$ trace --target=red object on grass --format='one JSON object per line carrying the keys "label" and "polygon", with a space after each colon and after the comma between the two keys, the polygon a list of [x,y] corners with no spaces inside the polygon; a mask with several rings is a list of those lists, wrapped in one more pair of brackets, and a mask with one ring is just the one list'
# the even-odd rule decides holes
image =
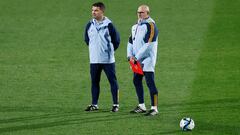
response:
{"label": "red object on grass", "polygon": [[140,63],[138,62],[140,61],[136,61],[135,63],[131,61],[129,61],[129,62],[131,66],[131,68],[133,72],[138,74],[143,75],[143,71]]}

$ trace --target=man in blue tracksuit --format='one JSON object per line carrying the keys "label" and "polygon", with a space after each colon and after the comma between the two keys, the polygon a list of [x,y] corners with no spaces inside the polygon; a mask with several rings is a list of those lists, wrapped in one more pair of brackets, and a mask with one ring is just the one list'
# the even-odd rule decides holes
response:
{"label": "man in blue tracksuit", "polygon": [[[148,6],[146,5],[141,5],[138,9],[137,13],[138,15],[138,22],[134,25],[132,26],[131,35],[129,39],[127,50],[127,54],[128,60],[132,61],[133,62],[138,61],[140,62],[142,66],[145,79],[150,92],[151,100],[151,108],[147,114],[146,112],[146,115],[151,116],[158,114],[157,103],[158,105],[158,91],[155,84],[154,77],[154,70],[156,62],[157,55],[158,35],[158,31],[154,21],[149,15],[150,10]],[[143,75],[138,74],[134,73],[133,81],[136,91],[138,98],[139,105],[133,110],[132,109],[131,113],[145,113],[146,109],[144,101],[144,94],[143,87],[142,83]]]}
{"label": "man in blue tracksuit", "polygon": [[92,5],[92,13],[93,19],[89,21],[87,25],[86,24],[85,35],[85,41],[86,43],[89,47],[90,69],[91,79],[91,85],[92,103],[84,110],[87,111],[94,111],[98,110],[98,102],[100,90],[100,86],[99,86],[101,75],[102,70],[104,70],[110,84],[112,96],[113,104],[111,111],[116,113],[119,109],[119,101],[118,97],[119,93],[119,89],[115,71],[115,62],[114,51],[118,48],[120,43],[120,39],[119,34],[112,23],[104,14],[105,7],[103,3],[101,2],[97,2]]}

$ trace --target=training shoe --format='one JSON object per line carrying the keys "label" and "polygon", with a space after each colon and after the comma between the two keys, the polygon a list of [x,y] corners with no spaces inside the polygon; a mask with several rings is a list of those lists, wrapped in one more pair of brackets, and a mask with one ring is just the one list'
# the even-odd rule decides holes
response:
{"label": "training shoe", "polygon": [[146,116],[154,116],[158,114],[158,112],[154,109],[152,109],[148,111],[145,115]]}
{"label": "training shoe", "polygon": [[89,105],[85,110],[86,111],[90,111],[88,112],[92,111],[96,111],[99,110],[98,107],[99,106],[93,105]]}
{"label": "training shoe", "polygon": [[139,106],[138,106],[133,110],[129,112],[132,113],[145,113],[147,111],[143,109]]}
{"label": "training shoe", "polygon": [[119,110],[119,106],[115,106],[117,105],[113,106],[112,107],[111,112],[118,112]]}

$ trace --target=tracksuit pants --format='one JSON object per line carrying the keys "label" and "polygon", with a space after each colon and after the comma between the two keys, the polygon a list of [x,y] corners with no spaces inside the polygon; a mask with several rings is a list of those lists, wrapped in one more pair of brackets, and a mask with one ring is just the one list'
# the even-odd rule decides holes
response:
{"label": "tracksuit pants", "polygon": [[154,72],[144,72],[144,76],[143,75],[138,74],[134,73],[133,80],[133,81],[136,91],[138,98],[139,104],[145,103],[144,102],[144,94],[143,85],[142,83],[143,77],[145,77],[146,82],[150,92],[151,100],[151,105],[153,106],[157,106],[158,102],[158,91],[155,84],[154,77]]}
{"label": "tracksuit pants", "polygon": [[114,104],[119,104],[118,93],[118,89],[119,89],[117,80],[116,76],[115,67],[115,63],[112,63],[108,64],[90,64],[91,83],[91,88],[92,100],[92,104],[97,105],[98,103],[99,96],[100,92],[100,85],[101,73],[103,69],[107,77],[110,84],[112,97],[113,103]]}

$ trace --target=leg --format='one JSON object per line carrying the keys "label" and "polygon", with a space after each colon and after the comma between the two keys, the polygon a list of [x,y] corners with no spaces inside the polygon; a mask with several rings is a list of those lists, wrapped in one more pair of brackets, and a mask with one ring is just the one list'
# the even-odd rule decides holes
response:
{"label": "leg", "polygon": [[119,89],[117,79],[115,73],[115,63],[110,63],[112,64],[104,64],[103,68],[105,73],[107,77],[111,87],[111,91],[112,95],[113,104],[119,104],[119,98],[118,100],[119,94],[118,96],[119,92],[118,94],[119,90],[117,89]]}
{"label": "leg", "polygon": [[142,83],[143,75],[141,75],[134,73],[133,81],[135,88],[138,98],[139,104],[143,104],[144,102],[144,94],[143,87]]}
{"label": "leg", "polygon": [[90,68],[91,80],[91,89],[92,99],[92,103],[93,105],[97,105],[98,103],[99,96],[100,90],[100,86],[99,86],[101,74],[102,68],[103,67],[99,64],[90,64]]}
{"label": "leg", "polygon": [[154,76],[154,72],[144,72],[145,77],[147,85],[149,89],[151,98],[151,105],[153,106],[157,106],[158,104],[158,91],[155,85]]}

